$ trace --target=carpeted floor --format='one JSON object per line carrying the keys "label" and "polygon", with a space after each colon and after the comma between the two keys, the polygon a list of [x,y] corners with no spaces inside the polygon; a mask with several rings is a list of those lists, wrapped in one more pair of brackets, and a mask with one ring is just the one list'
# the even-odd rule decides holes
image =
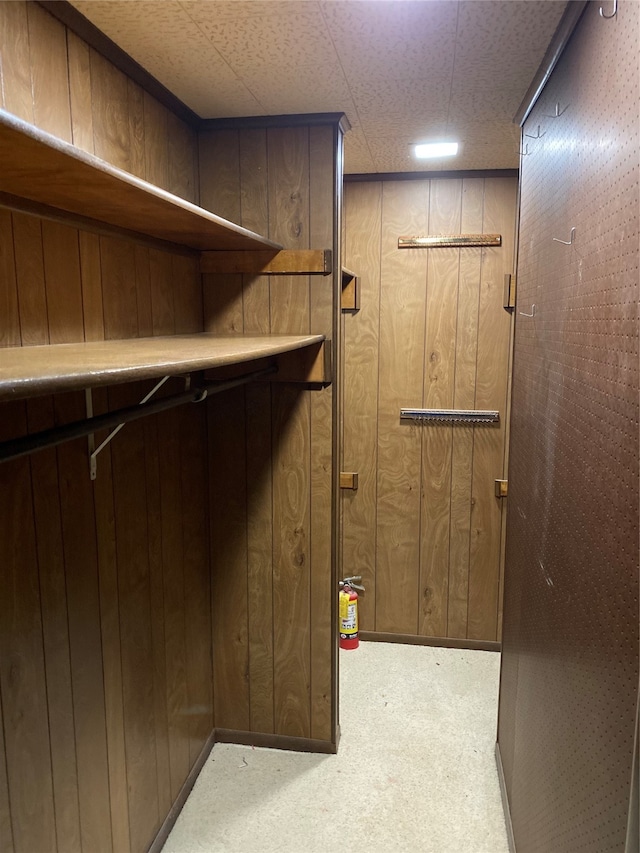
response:
{"label": "carpeted floor", "polygon": [[164,853],[394,853],[509,853],[494,756],[499,665],[499,653],[362,642],[358,650],[341,653],[340,715],[342,736],[338,756],[328,756],[216,744],[164,848]]}

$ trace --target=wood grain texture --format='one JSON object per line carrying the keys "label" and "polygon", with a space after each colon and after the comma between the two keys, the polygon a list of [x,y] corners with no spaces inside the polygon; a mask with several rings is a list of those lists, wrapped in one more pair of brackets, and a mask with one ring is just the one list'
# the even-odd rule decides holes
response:
{"label": "wood grain texture", "polygon": [[346,575],[361,574],[365,592],[359,603],[358,617],[363,630],[375,631],[376,571],[376,529],[378,430],[378,361],[382,208],[382,184],[377,182],[350,185],[345,195],[345,260],[350,269],[357,270],[361,294],[360,311],[356,314],[345,315],[343,319],[345,339],[343,425],[343,464],[346,469],[358,472],[358,494],[343,493],[342,564]]}
{"label": "wood grain texture", "polygon": [[[0,616],[2,651],[0,655],[0,676],[6,757],[6,770],[10,799],[13,840],[16,851],[56,849],[54,798],[49,740],[49,727],[38,565],[29,460],[19,460],[0,467],[0,502],[4,510],[0,515],[0,538],[5,556],[1,564],[3,594],[0,598]],[[27,430],[25,405],[13,404],[0,420],[0,438],[4,439]]]}
{"label": "wood grain texture", "polygon": [[[59,850],[81,851],[79,798],[72,676],[62,522],[59,503],[51,498],[59,492],[59,475],[55,450],[51,449],[33,456],[31,462],[34,518],[38,559],[43,632],[43,643],[46,671],[48,712],[57,845]],[[31,433],[54,426],[54,412],[51,398],[40,398],[29,403],[27,407],[28,428]]]}
{"label": "wood grain texture", "polygon": [[54,344],[75,342],[84,338],[84,326],[79,239],[77,230],[54,222],[42,221],[42,232],[44,267],[49,333],[49,343]]}
{"label": "wood grain texture", "polygon": [[84,335],[86,341],[100,340],[104,339],[104,316],[102,300],[102,288],[100,246],[99,238],[95,235],[84,232],[78,232],[79,241]]}
{"label": "wood grain texture", "polygon": [[[0,183],[0,191],[35,205],[42,205],[121,229],[196,249],[254,250],[279,249],[279,245],[175,195],[171,195],[139,178],[133,171],[144,173],[140,92],[125,87],[125,93],[131,94],[134,104],[131,114],[122,108],[116,113],[108,99],[112,93],[99,90],[95,97],[102,110],[93,121],[97,158],[3,111],[0,115],[0,152],[4,167]],[[101,137],[97,128],[104,125],[108,131]],[[109,158],[119,165],[115,169]]]}
{"label": "wood grain texture", "polygon": [[145,153],[145,179],[151,183],[168,190],[169,182],[169,145],[167,129],[167,110],[145,91],[143,98],[144,139]]}
{"label": "wood grain texture", "polygon": [[[311,646],[310,651],[310,738],[331,741],[334,736],[332,726],[337,714],[333,692],[333,663],[332,648],[335,638],[335,628],[332,602],[336,597],[337,579],[333,570],[333,546],[336,521],[333,516],[335,506],[333,436],[336,425],[333,416],[337,395],[337,387],[331,386],[310,395],[311,488],[310,509],[310,611]],[[309,240],[311,245],[328,246],[333,245],[336,210],[334,165],[336,129],[331,126],[311,128],[309,132],[310,186],[310,213]],[[336,321],[339,282],[336,276],[310,278],[310,330],[332,338]],[[327,536],[327,518],[331,524],[331,532]]]}
{"label": "wood grain texture", "polygon": [[90,54],[92,115],[94,136],[94,149],[96,156],[118,168],[131,172],[130,135],[127,84],[127,77],[92,48]]}
{"label": "wood grain texture", "polygon": [[[452,436],[451,481],[451,515],[450,524],[447,635],[452,637],[467,638],[467,628],[469,559],[471,520],[472,467],[474,428],[454,428]],[[481,249],[467,249],[460,253],[459,266],[454,391],[453,406],[459,409],[473,409],[475,404],[478,310],[481,269]],[[485,181],[481,179],[464,179],[462,187],[461,229],[463,233],[482,231]]]}
{"label": "wood grain texture", "polygon": [[[310,413],[308,393],[274,387],[272,396],[273,484],[274,569],[273,573],[275,733],[279,734],[310,737],[310,575],[311,567],[310,540]],[[273,129],[268,130],[268,174],[270,234],[289,248],[309,248],[309,132],[307,128]],[[271,333],[294,332],[301,333],[309,330],[309,288],[304,279],[276,275],[271,282]]]}
{"label": "wood grain texture", "polygon": [[[249,386],[245,390],[246,431],[247,537],[248,628],[249,634],[250,722],[252,731],[266,733],[274,732],[274,691],[273,664],[274,658],[273,615],[273,545],[274,535],[272,515],[272,416],[271,389],[267,387]],[[265,130],[245,131],[240,137],[240,192],[243,226],[268,234],[269,224],[267,168],[267,139]],[[243,326],[245,334],[264,334],[270,332],[270,286],[268,277],[246,275],[242,281]]]}
{"label": "wood grain texture", "polygon": [[129,131],[129,170],[134,176],[145,179],[146,169],[145,130],[144,117],[144,95],[142,89],[128,78],[127,83],[127,100]]}
{"label": "wood grain texture", "polygon": [[29,47],[32,58],[32,86],[34,117],[36,125],[60,138],[70,142],[72,138],[69,90],[66,28],[41,7],[34,3],[27,3],[27,12],[29,35]]}
{"label": "wood grain texture", "polygon": [[[142,850],[148,847],[212,728],[210,645],[198,643],[199,633],[210,634],[203,465],[189,467],[205,450],[201,411],[199,433],[178,425],[189,454],[161,453],[157,430],[127,429],[98,460],[98,480],[89,481],[86,440],[41,452],[26,462],[2,465],[0,489],[3,590],[0,682],[3,734],[0,767],[0,845],[3,850]],[[203,330],[197,261],[120,240],[79,231],[62,223],[4,211],[0,213],[0,342],[4,347],[136,337],[159,330],[193,332]],[[156,176],[165,167],[169,138],[161,122],[155,138],[147,139],[143,93],[35,4],[0,4],[2,107],[58,137],[145,177],[146,166]],[[84,397],[79,393],[2,406],[2,438],[84,416]],[[163,566],[163,511],[165,536],[175,522],[189,531],[189,544],[170,550],[174,574]],[[193,185],[195,140],[180,136],[188,150],[173,149],[177,162],[193,164],[180,180]],[[112,405],[119,397],[139,400],[139,389],[129,386],[110,392]],[[94,392],[95,412],[106,410],[107,391]],[[164,444],[175,448],[175,422],[166,427]],[[172,750],[169,754],[169,711],[172,724]],[[189,593],[177,595],[188,576]]]}
{"label": "wood grain texture", "polygon": [[209,450],[210,520],[213,573],[212,580],[212,620],[215,686],[214,696],[216,725],[228,727],[231,720],[244,720],[243,728],[250,728],[249,640],[248,633],[247,542],[247,515],[244,394],[242,388],[226,393],[223,405],[213,399],[208,405],[209,433],[211,437]]}
{"label": "wood grain texture", "polygon": [[[494,642],[499,636],[497,624],[500,562],[501,519],[493,513],[493,482],[502,470],[493,441],[504,451],[504,429],[398,424],[399,407],[411,405],[407,387],[413,374],[420,387],[414,399],[431,408],[498,408],[502,422],[507,417],[505,384],[509,367],[509,317],[495,302],[492,283],[512,265],[516,183],[513,179],[474,178],[349,184],[346,191],[346,265],[360,276],[363,292],[360,312],[345,317],[345,354],[344,469],[359,471],[359,491],[343,494],[342,560],[351,572],[364,573],[366,589],[376,589],[375,609],[367,592],[363,597],[361,612],[364,630]],[[402,250],[399,255],[419,259],[415,268],[398,272],[396,257],[398,233],[495,232],[503,236],[502,248]],[[398,214],[392,224],[385,217],[386,196],[395,193]],[[367,292],[367,276],[381,274],[379,311],[374,287]],[[416,542],[420,542],[421,567],[419,586],[414,560]],[[421,227],[405,224],[411,215],[424,217]],[[413,606],[417,590],[420,610],[413,628]],[[422,496],[413,495],[412,479],[421,482]],[[378,494],[368,484],[368,471],[374,472]],[[382,229],[382,245],[374,245],[375,229]],[[381,225],[375,218],[383,194]],[[427,187],[425,200],[414,186]],[[374,300],[369,320],[366,315],[369,300]],[[374,522],[378,542],[369,533]],[[393,569],[400,588],[390,578]],[[485,253],[493,265],[486,268]],[[369,550],[361,559],[358,550]]]}
{"label": "wood grain texture", "polygon": [[391,182],[382,187],[382,223],[378,403],[377,543],[378,557],[376,580],[376,630],[416,633],[418,625],[418,598],[420,547],[420,505],[421,433],[414,427],[399,423],[399,409],[404,406],[420,406],[423,394],[425,311],[425,275],[424,258],[417,252],[397,250],[397,233],[424,232],[428,227],[429,183],[416,182],[408,185]]}
{"label": "wood grain texture", "polygon": [[15,270],[18,289],[18,300],[20,316],[21,340],[23,345],[45,344],[49,342],[49,337],[44,269],[41,222],[35,218],[15,213],[13,217],[13,226],[15,261]]}
{"label": "wood grain texture", "polygon": [[164,615],[166,654],[166,680],[171,796],[175,800],[188,774],[190,757],[190,742],[188,718],[185,713],[189,705],[187,670],[186,626],[184,565],[183,561],[184,537],[182,518],[181,455],[179,443],[174,440],[179,433],[184,410],[178,409],[164,413],[158,420],[158,446],[160,465],[160,522],[162,553],[162,571],[164,583]]}
{"label": "wood grain texture", "polygon": [[[81,836],[83,848],[110,851],[112,842],[109,812],[103,805],[109,801],[108,765],[102,670],[95,666],[102,656],[99,593],[95,520],[90,481],[87,476],[86,441],[79,440],[60,446],[57,450],[58,466],[63,475],[60,479],[59,495],[66,576],[71,662],[73,677],[73,692]],[[62,423],[82,417],[85,411],[83,395],[76,394],[55,398],[56,419]]]}
{"label": "wood grain texture", "polygon": [[[122,850],[127,853],[131,850],[130,841],[129,810],[123,700],[122,643],[121,637],[115,502],[111,450],[108,445],[101,454],[98,463],[98,475],[93,487],[93,493],[96,516],[97,551],[101,623],[102,657],[104,675],[105,713],[109,778],[111,831],[114,850]],[[106,389],[93,394],[94,413],[98,414],[107,410],[108,394]]]}
{"label": "wood grain texture", "polygon": [[191,202],[198,203],[199,193],[197,189],[198,167],[196,156],[196,133],[173,113],[167,112],[167,133],[169,164],[168,175],[168,190],[174,194]]}
{"label": "wood grain texture", "polygon": [[274,684],[275,734],[309,737],[311,723],[309,690],[310,686],[310,501],[309,468],[310,439],[309,432],[310,417],[308,395],[288,388],[274,390],[273,415],[274,460],[273,465],[273,516],[274,538],[273,602],[274,624]]}
{"label": "wood grain texture", "polygon": [[0,210],[0,315],[3,319],[0,325],[0,347],[17,346],[21,343],[20,323],[16,274],[12,214],[5,210]]}
{"label": "wood grain texture", "polygon": [[[150,572],[148,538],[148,516],[145,477],[146,466],[144,426],[140,423],[129,425],[111,446],[111,462],[113,474],[115,536],[122,674],[123,729],[125,746],[130,844],[133,851],[138,850],[159,826],[158,787],[154,731],[155,701],[152,677],[140,678],[140,672],[154,673],[150,603]],[[111,408],[133,403],[141,397],[140,388],[128,387],[109,389],[109,404]]]}
{"label": "wood grain texture", "polygon": [[92,95],[90,50],[87,44],[72,32],[67,31],[68,69],[72,135],[71,140],[76,146],[90,153],[94,153],[94,140],[92,106],[91,101]]}
{"label": "wood grain texture", "polygon": [[183,569],[185,611],[185,635],[189,753],[189,768],[193,767],[201,753],[213,729],[213,679],[211,659],[211,586],[208,517],[207,449],[206,412],[202,406],[181,410],[180,439],[181,454],[180,479],[182,501]]}
{"label": "wood grain texture", "polygon": [[[505,269],[505,257],[512,264],[514,249],[512,221],[515,217],[516,189],[509,179],[487,179],[485,190],[484,227],[493,229],[497,226],[506,234],[502,249],[483,249],[483,259],[479,306],[476,408],[492,407],[504,412],[507,408],[509,349],[511,315],[503,310],[500,287]],[[476,430],[474,442],[474,463],[472,533],[470,556],[468,638],[474,638],[497,637],[500,581],[500,563],[502,504],[491,491],[491,482],[502,476],[505,428],[503,418],[499,430]],[[504,353],[502,364],[496,364],[495,351]]]}
{"label": "wood grain texture", "polygon": [[28,7],[25,2],[0,3],[0,31],[2,62],[0,66],[2,77],[2,88],[3,108],[26,121],[33,122],[34,116],[31,71],[31,60],[29,48],[29,30],[27,13]]}
{"label": "wood grain texture", "polygon": [[[442,636],[447,632],[451,495],[451,470],[453,427],[426,425],[422,432],[422,481],[419,634]],[[453,407],[456,359],[456,343],[460,249],[428,250],[425,337],[425,367],[423,405],[428,408],[449,408]],[[461,225],[462,180],[432,181],[429,210],[429,229],[431,233],[459,233]]]}

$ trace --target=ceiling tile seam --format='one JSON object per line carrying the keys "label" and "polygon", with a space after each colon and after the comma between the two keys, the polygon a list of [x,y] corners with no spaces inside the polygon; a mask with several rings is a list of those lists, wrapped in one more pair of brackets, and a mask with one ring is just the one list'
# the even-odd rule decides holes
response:
{"label": "ceiling tile seam", "polygon": [[317,3],[317,7],[324,22],[327,34],[335,53],[336,59],[341,71],[345,83],[349,92],[353,106],[357,119],[357,123],[351,120],[352,130],[359,128],[362,134],[372,164],[376,165],[376,161],[370,148],[368,138],[364,130],[363,124],[358,111],[357,100],[354,95],[341,58],[335,43],[331,29],[327,20],[321,3]]}
{"label": "ceiling tile seam", "polygon": [[[191,15],[185,7],[181,0],[177,0],[177,4],[187,16],[196,28],[211,46],[223,63],[227,66],[234,77],[260,106],[261,110],[266,110],[265,106],[261,101],[239,76],[233,67],[218,49],[210,38],[195,19]],[[207,118],[206,115],[201,118]]]}

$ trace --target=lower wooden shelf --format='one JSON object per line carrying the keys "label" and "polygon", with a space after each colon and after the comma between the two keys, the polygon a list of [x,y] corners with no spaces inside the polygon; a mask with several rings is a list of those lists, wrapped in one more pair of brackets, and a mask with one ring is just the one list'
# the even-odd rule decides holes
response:
{"label": "lower wooden shelf", "polygon": [[[283,336],[222,337],[206,333],[184,335],[10,348],[0,349],[0,402],[65,391],[89,388],[197,371],[215,370],[215,375],[238,371],[236,366],[251,362],[262,362],[291,354],[298,354],[284,359],[285,372],[274,376],[282,381],[295,381],[325,384],[330,381],[327,365],[325,339],[323,335]],[[298,365],[299,370],[292,369],[291,364]]]}

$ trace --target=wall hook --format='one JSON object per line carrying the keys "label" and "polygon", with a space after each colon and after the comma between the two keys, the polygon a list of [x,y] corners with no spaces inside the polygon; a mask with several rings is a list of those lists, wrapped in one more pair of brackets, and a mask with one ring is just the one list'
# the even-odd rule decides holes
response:
{"label": "wall hook", "polygon": [[520,316],[529,317],[534,317],[536,313],[536,305],[532,303],[531,309],[531,313],[521,312],[519,312]]}
{"label": "wall hook", "polygon": [[543,137],[546,133],[546,131],[542,133],[540,131],[540,125],[538,125],[537,130],[537,135],[527,134],[524,135],[528,138],[535,139],[539,139]]}
{"label": "wall hook", "polygon": [[575,226],[571,228],[570,236],[570,240],[568,241],[561,240],[557,238],[553,238],[552,237],[553,241],[558,242],[564,245],[573,245],[576,230]]}
{"label": "wall hook", "polygon": [[568,107],[568,105],[563,108],[565,109],[560,110],[560,104],[558,101],[555,106],[555,114],[543,114],[549,118],[556,118],[561,116],[565,112]]}
{"label": "wall hook", "polygon": [[617,14],[618,0],[613,0],[613,9],[612,14],[605,14],[602,7],[599,8],[599,13],[601,17],[605,19],[609,19],[614,18]]}

